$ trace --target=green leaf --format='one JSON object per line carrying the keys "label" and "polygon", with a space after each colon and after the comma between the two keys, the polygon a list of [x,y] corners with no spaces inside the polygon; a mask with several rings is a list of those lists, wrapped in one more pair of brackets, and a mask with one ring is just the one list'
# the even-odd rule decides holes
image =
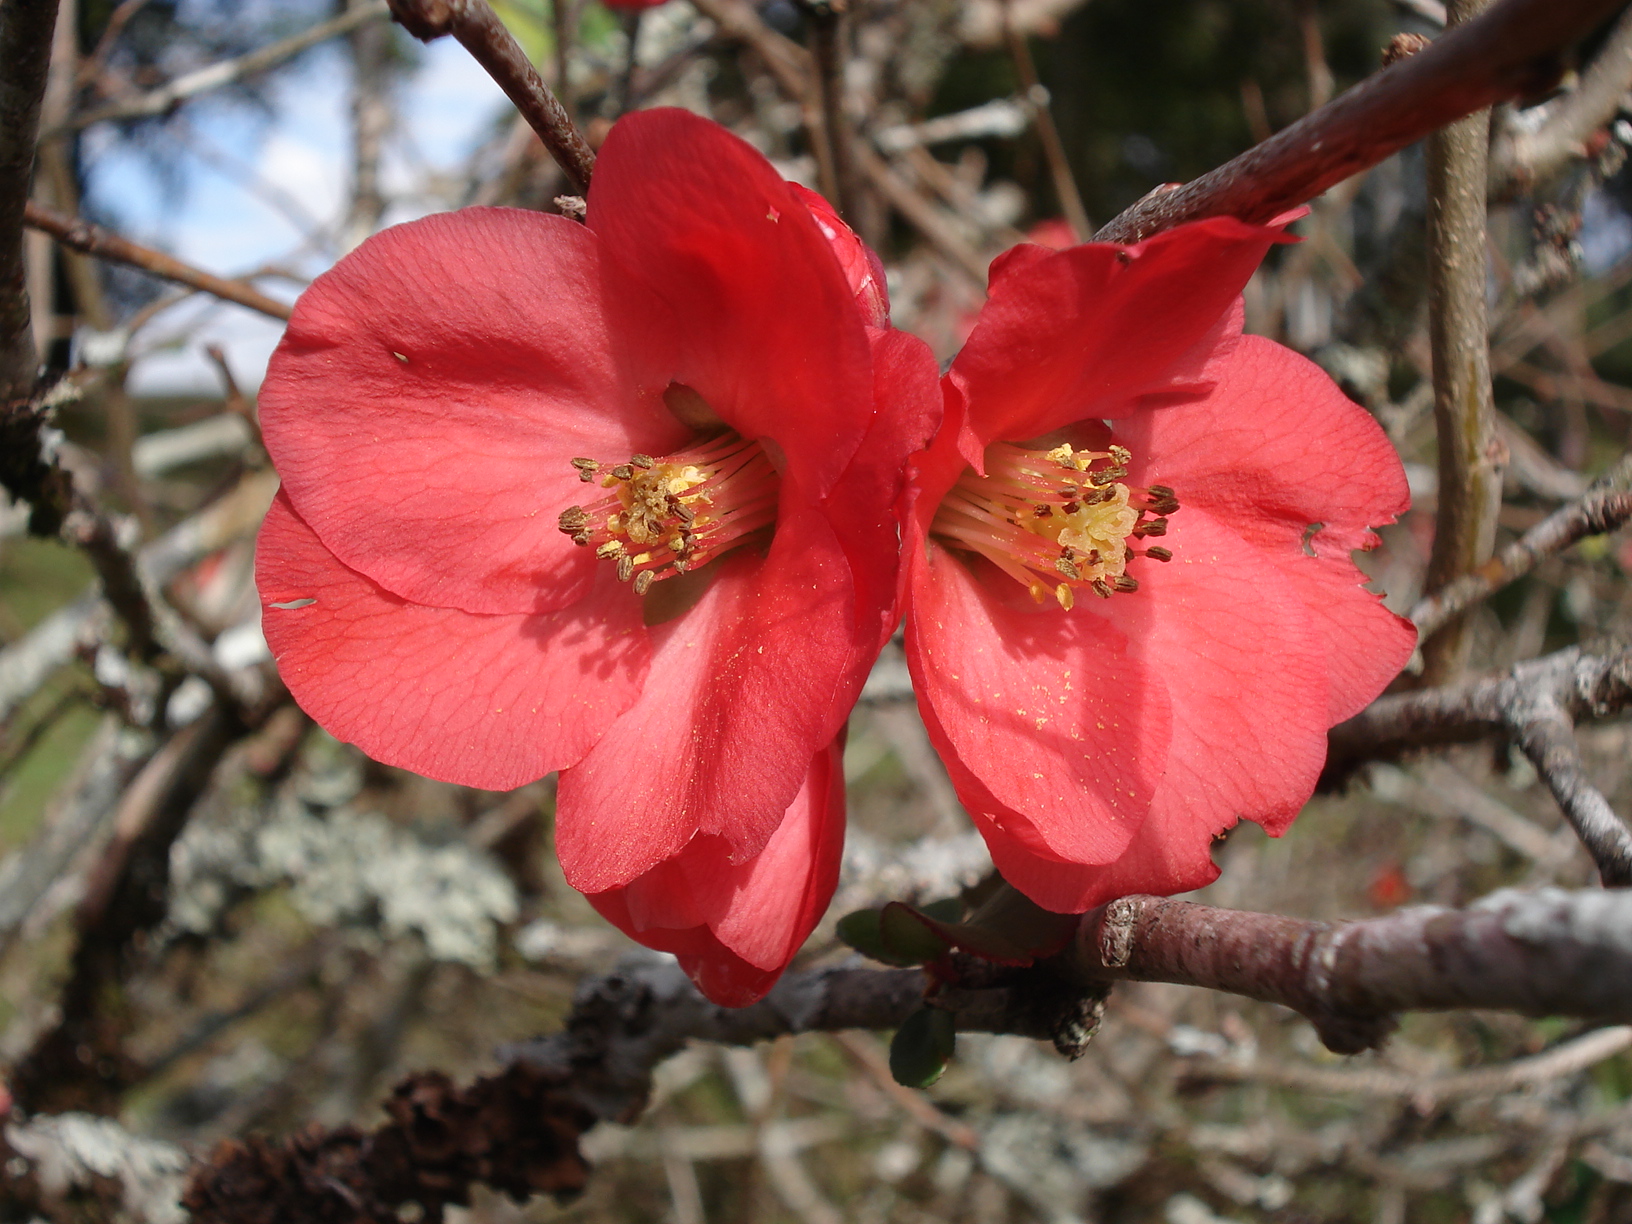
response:
{"label": "green leaf", "polygon": [[835,933],[840,940],[863,955],[886,964],[902,967],[908,967],[920,962],[910,959],[904,959],[893,953],[886,945],[881,927],[882,910],[877,909],[866,909],[848,914],[839,920]]}
{"label": "green leaf", "polygon": [[919,911],[929,917],[943,923],[957,923],[963,918],[965,908],[961,899],[954,897],[934,901],[918,907]]}
{"label": "green leaf", "polygon": [[885,950],[892,955],[903,959],[906,963],[921,964],[940,960],[951,949],[951,944],[937,932],[935,922],[904,903],[892,902],[884,907],[880,919],[880,932]]}
{"label": "green leaf", "polygon": [[950,1013],[934,1008],[923,1007],[912,1013],[897,1031],[891,1041],[889,1060],[892,1076],[900,1085],[916,1088],[927,1088],[940,1078],[955,1052],[954,1020]]}

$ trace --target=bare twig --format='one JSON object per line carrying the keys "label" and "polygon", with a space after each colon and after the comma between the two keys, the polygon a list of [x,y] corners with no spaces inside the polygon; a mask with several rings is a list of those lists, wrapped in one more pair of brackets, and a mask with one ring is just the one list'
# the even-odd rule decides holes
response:
{"label": "bare twig", "polygon": [[864,172],[878,192],[933,245],[949,260],[954,268],[968,278],[974,288],[983,292],[986,285],[986,261],[957,231],[938,208],[916,191],[895,172],[886,161],[859,142],[854,150]]}
{"label": "bare twig", "polygon": [[1607,887],[1632,887],[1632,834],[1588,778],[1574,740],[1574,722],[1553,694],[1541,692],[1531,700],[1518,703],[1508,717],[1519,744],[1559,804],[1574,831],[1597,865],[1602,883]]}
{"label": "bare twig", "polygon": [[[277,479],[272,472],[258,472],[245,477],[231,492],[142,549],[136,560],[144,583],[160,589],[185,568],[232,541],[254,532],[276,491]],[[106,633],[108,607],[94,589],[47,617],[22,638],[0,651],[0,719],[9,717],[52,673],[72,660],[81,643]]]}
{"label": "bare twig", "polygon": [[1551,180],[1570,163],[1587,155],[1586,143],[1594,133],[1612,120],[1628,89],[1632,87],[1632,9],[1622,15],[1575,90],[1552,103],[1547,121],[1536,131],[1508,130],[1491,146],[1490,191],[1492,198],[1507,198]]}
{"label": "bare twig", "polygon": [[593,171],[595,154],[516,41],[485,0],[390,0],[393,18],[419,40],[428,41],[451,34],[469,51],[512,101],[531,126],[579,193],[587,190]]}
{"label": "bare twig", "polygon": [[36,908],[82,850],[97,841],[124,788],[148,760],[155,747],[152,735],[124,728],[115,716],[107,714],[84,752],[73,780],[48,812],[44,825],[29,845],[0,863],[0,956],[4,955]]}
{"label": "bare twig", "polygon": [[163,116],[188,99],[267,70],[289,60],[316,45],[390,15],[386,0],[367,0],[336,17],[250,53],[229,59],[184,75],[159,88],[131,98],[119,99],[73,116],[61,128],[45,133],[47,139],[103,122]]}
{"label": "bare twig", "polygon": [[1219,168],[1172,191],[1142,199],[1096,233],[1096,241],[1133,242],[1198,217],[1230,214],[1251,222],[1265,222],[1450,122],[1505,99],[1535,92],[1558,78],[1558,55],[1620,6],[1622,0],[1500,0],[1480,17],[1446,34],[1422,52],[1399,60],[1330,103]]}
{"label": "bare twig", "polygon": [[1364,761],[1393,758],[1421,747],[1470,742],[1511,732],[1516,713],[1544,697],[1553,701],[1573,720],[1605,717],[1632,707],[1632,646],[1592,655],[1574,647],[1541,658],[1518,663],[1507,674],[1476,678],[1441,687],[1381,697],[1359,715],[1331,730],[1324,786],[1343,781]]}
{"label": "bare twig", "polygon": [[[1430,593],[1487,562],[1493,547],[1505,453],[1497,433],[1490,377],[1486,292],[1487,273],[1485,196],[1489,111],[1482,110],[1448,125],[1429,139],[1427,150],[1429,267],[1429,328],[1438,446],[1439,486],[1435,535],[1426,581]],[[1453,615],[1422,641],[1426,683],[1441,683],[1462,671],[1470,643],[1461,620]],[[1483,0],[1450,0],[1447,13],[1453,25],[1467,22],[1480,8]]]}
{"label": "bare twig", "polygon": [[1020,83],[1022,93],[1034,121],[1055,192],[1062,213],[1079,242],[1087,239],[1093,229],[1073,176],[1059,132],[1054,122],[1046,89],[1041,84],[1025,34],[1015,28],[1010,0],[1002,0],[1004,37]]}
{"label": "bare twig", "polygon": [[1517,1089],[1555,1082],[1580,1072],[1632,1047],[1632,1026],[1615,1026],[1594,1030],[1544,1052],[1504,1064],[1428,1077],[1377,1067],[1347,1068],[1318,1066],[1266,1059],[1243,1062],[1228,1058],[1208,1058],[1193,1062],[1187,1069],[1188,1077],[1213,1081],[1267,1083],[1296,1090],[1358,1096],[1408,1099],[1422,1108],[1446,1101],[1500,1095]]}
{"label": "bare twig", "polygon": [[56,0],[17,0],[0,7],[0,414],[9,415],[11,405],[31,397],[37,375],[37,362],[23,256],[23,214],[29,196],[35,152],[35,140],[45,88],[57,8]]}
{"label": "bare twig", "polygon": [[1533,569],[1539,562],[1572,546],[1583,538],[1616,530],[1632,518],[1632,456],[1628,456],[1578,500],[1553,513],[1476,570],[1453,581],[1418,602],[1410,614],[1421,635],[1427,637],[1459,613]]}
{"label": "bare twig", "polygon": [[25,211],[28,226],[49,234],[65,246],[96,257],[139,268],[154,275],[185,285],[285,322],[291,316],[291,307],[267,296],[243,282],[225,279],[195,268],[162,252],[134,243],[80,218],[67,217],[30,203]]}
{"label": "bare twig", "polygon": [[859,205],[850,127],[844,107],[842,24],[847,0],[801,0],[801,5],[810,23],[813,72],[808,74],[822,122],[810,132],[815,148],[822,192],[852,225],[856,225]]}

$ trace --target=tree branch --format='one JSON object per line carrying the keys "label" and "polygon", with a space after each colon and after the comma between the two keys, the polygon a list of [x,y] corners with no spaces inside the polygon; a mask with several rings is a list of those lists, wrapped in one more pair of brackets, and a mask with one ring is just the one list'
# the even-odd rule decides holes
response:
{"label": "tree branch", "polygon": [[9,416],[13,405],[28,400],[33,394],[38,367],[25,274],[22,231],[24,209],[30,194],[37,131],[48,70],[57,10],[57,0],[10,0],[0,7],[0,415]]}
{"label": "tree branch", "polygon": [[1320,783],[1326,790],[1345,781],[1359,765],[1367,761],[1391,759],[1418,748],[1476,741],[1509,732],[1532,702],[1551,700],[1573,720],[1606,717],[1632,707],[1632,646],[1591,655],[1574,646],[1555,654],[1517,664],[1504,675],[1481,677],[1435,688],[1383,696],[1355,717],[1333,728],[1328,737],[1328,761]]}
{"label": "tree branch", "polygon": [[154,90],[129,98],[116,100],[73,116],[64,124],[43,134],[46,139],[71,133],[99,122],[145,118],[166,115],[187,99],[275,67],[321,43],[390,15],[386,0],[368,0],[338,16],[252,52],[183,75]]}
{"label": "tree branch", "polygon": [[1507,130],[1492,143],[1489,192],[1492,199],[1507,199],[1549,181],[1573,161],[1586,156],[1586,143],[1593,134],[1612,120],[1632,82],[1632,8],[1625,11],[1581,80],[1577,89],[1551,104],[1549,117],[1538,131]]}
{"label": "tree branch", "polygon": [[1140,200],[1094,234],[1097,241],[1135,242],[1189,220],[1229,214],[1250,222],[1263,223],[1449,123],[1502,100],[1537,92],[1559,77],[1558,55],[1618,9],[1625,0],[1500,0],[1480,17],[1442,36],[1422,52],[1397,61],[1328,104],[1220,167],[1176,189]]}
{"label": "tree branch", "polygon": [[[1152,896],[1125,897],[1084,916],[1075,938],[1063,953],[1039,966],[1009,970],[959,956],[960,983],[931,993],[930,1004],[952,1012],[958,1029],[1049,1037],[1049,1024],[1118,980],[1159,981],[1207,987],[1288,1006],[1309,1017],[1331,1049],[1352,1053],[1381,1043],[1399,1011],[1469,1007],[1612,1019],[1632,1018],[1632,893],[1505,890],[1464,911],[1423,906],[1360,922],[1336,924],[1226,910]],[[202,1224],[239,1224],[268,1198],[288,1208],[282,1218],[320,1218],[324,1206],[352,1208],[347,1217],[380,1222],[416,1189],[375,1168],[370,1151],[392,1154],[405,1137],[439,1141],[427,1154],[481,1151],[494,1171],[512,1168],[516,1150],[541,1130],[554,1146],[539,1163],[547,1175],[581,1173],[574,1141],[595,1120],[630,1122],[646,1105],[655,1067],[694,1039],[741,1046],[800,1032],[896,1028],[923,1003],[930,978],[918,969],[830,968],[786,976],[761,1003],[739,1010],[705,1001],[672,961],[648,955],[581,985],[563,1032],[499,1050],[509,1070],[456,1092],[441,1077],[413,1076],[386,1103],[394,1122],[366,1137],[348,1128],[326,1134],[314,1128],[283,1142],[230,1146],[197,1171],[186,1201]],[[1436,1085],[1450,1095],[1467,1095],[1566,1073],[1626,1047],[1627,1033],[1616,1028],[1569,1043],[1526,1063],[1471,1071]],[[480,1126],[469,1102],[516,1097],[511,1081],[526,1091],[511,1130]],[[482,1180],[516,1195],[512,1185],[469,1165],[443,1171],[457,1187]],[[1232,1064],[1210,1061],[1199,1073],[1228,1076]],[[335,1180],[307,1175],[325,1168],[339,1171]],[[452,1200],[434,1193],[425,1206]]]}
{"label": "tree branch", "polygon": [[1152,895],[1121,898],[1085,915],[1073,944],[1054,964],[1068,978],[1085,986],[1108,979],[1168,982],[1206,987],[1286,1006],[1308,1017],[1329,1049],[1350,1054],[1382,1044],[1399,1011],[1474,1008],[1619,1020],[1632,1019],[1632,893],[1546,889],[1535,892],[1501,889],[1467,910],[1414,906],[1380,918],[1337,924],[1219,909]]}
{"label": "tree branch", "polygon": [[539,137],[580,195],[588,189],[596,156],[549,87],[486,0],[389,0],[394,19],[415,37],[427,42],[450,33],[462,44],[508,96]]}
{"label": "tree branch", "polygon": [[1517,704],[1508,717],[1518,743],[1559,804],[1574,831],[1595,862],[1604,887],[1632,887],[1632,834],[1588,778],[1574,739],[1574,722],[1551,693],[1542,693],[1533,700]]}
{"label": "tree branch", "polygon": [[292,314],[292,307],[267,296],[243,282],[225,279],[193,267],[162,252],[132,242],[80,218],[64,216],[29,202],[26,208],[26,221],[29,226],[46,233],[68,248],[103,259],[135,267],[159,277],[182,284],[286,322]]}
{"label": "tree branch", "polygon": [[[1486,193],[1489,110],[1481,110],[1434,133],[1427,142],[1429,328],[1439,473],[1436,526],[1425,585],[1431,593],[1486,563],[1493,547],[1506,451],[1497,434],[1490,374],[1487,311]],[[1452,678],[1464,668],[1470,643],[1461,618],[1452,616],[1436,632],[1423,637],[1424,681],[1432,685]],[[1483,0],[1448,0],[1448,18],[1456,26],[1477,15]]]}
{"label": "tree branch", "polygon": [[1584,538],[1616,530],[1632,518],[1632,455],[1626,456],[1578,500],[1560,508],[1476,570],[1449,583],[1436,592],[1419,600],[1409,615],[1424,638],[1473,605],[1533,569],[1541,560],[1567,549]]}

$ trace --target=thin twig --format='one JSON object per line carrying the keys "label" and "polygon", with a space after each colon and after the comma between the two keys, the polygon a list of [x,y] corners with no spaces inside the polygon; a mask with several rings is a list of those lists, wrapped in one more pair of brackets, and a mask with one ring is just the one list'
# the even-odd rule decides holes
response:
{"label": "thin twig", "polygon": [[1410,615],[1421,636],[1426,637],[1460,613],[1531,570],[1543,560],[1564,550],[1586,537],[1614,531],[1632,518],[1632,455],[1628,456],[1580,499],[1556,511],[1471,573],[1455,579],[1433,594],[1418,601]]}
{"label": "thin twig", "polygon": [[1321,782],[1325,787],[1344,781],[1362,762],[1392,758],[1424,747],[1477,741],[1491,736],[1509,734],[1517,712],[1544,697],[1557,703],[1572,720],[1607,717],[1632,707],[1632,646],[1592,655],[1573,646],[1555,654],[1517,664],[1506,674],[1465,680],[1455,684],[1381,697],[1357,716],[1333,729],[1328,738],[1328,763]]}
{"label": "thin twig", "polygon": [[[1426,581],[1430,593],[1483,565],[1490,558],[1501,499],[1501,472],[1506,454],[1497,432],[1490,376],[1487,311],[1486,194],[1489,111],[1481,110],[1444,127],[1428,140],[1427,151],[1429,268],[1428,273],[1429,326],[1439,471],[1436,527]],[[1451,679],[1463,669],[1471,643],[1461,618],[1451,617],[1423,639],[1424,681],[1431,684]],[[1449,0],[1448,15],[1454,26],[1468,21],[1480,9],[1483,0]]]}
{"label": "thin twig", "polygon": [[1060,209],[1078,241],[1086,241],[1093,229],[1071,170],[1064,146],[1053,118],[1047,91],[1041,84],[1026,35],[1015,27],[1011,0],[1001,0],[1003,33],[1011,59],[1014,64],[1024,100],[1035,125]]}
{"label": "thin twig", "polygon": [[1503,200],[1548,182],[1572,162],[1587,156],[1586,141],[1614,117],[1632,83],[1632,8],[1621,16],[1574,91],[1552,103],[1547,121],[1536,131],[1508,130],[1492,144],[1490,172],[1490,197]]}
{"label": "thin twig", "polygon": [[386,0],[368,0],[336,17],[245,55],[225,60],[174,79],[162,87],[131,98],[117,100],[73,116],[59,128],[44,133],[46,139],[66,134],[100,122],[163,116],[188,99],[267,70],[289,60],[316,45],[390,15]]}
{"label": "thin twig", "polygon": [[818,171],[823,193],[852,226],[858,225],[860,204],[853,136],[844,103],[844,61],[843,31],[847,0],[800,0],[810,23],[812,72],[807,74],[813,87],[822,123],[811,131],[818,162]]}
{"label": "thin twig", "polygon": [[26,207],[26,221],[29,226],[49,234],[64,246],[103,259],[139,268],[152,274],[193,288],[286,322],[292,313],[291,307],[267,296],[247,284],[222,278],[193,267],[164,253],[132,242],[80,218],[67,217],[30,203]]}
{"label": "thin twig", "polygon": [[1632,885],[1632,834],[1588,778],[1575,741],[1573,720],[1553,695],[1545,692],[1515,706],[1509,718],[1518,743],[1552,793],[1578,837],[1593,859],[1604,887],[1624,888]]}
{"label": "thin twig", "polygon": [[1502,1064],[1428,1077],[1377,1067],[1346,1068],[1319,1066],[1266,1059],[1243,1062],[1228,1058],[1207,1058],[1193,1062],[1186,1068],[1186,1078],[1211,1081],[1265,1083],[1297,1090],[1355,1096],[1408,1099],[1424,1110],[1445,1101],[1502,1095],[1521,1088],[1556,1082],[1589,1068],[1632,1047],[1632,1026],[1615,1026],[1592,1031],[1541,1053]]}
{"label": "thin twig", "polygon": [[1539,91],[1558,78],[1558,55],[1620,7],[1624,0],[1500,0],[1479,18],[1445,34],[1425,50],[1397,61],[1325,106],[1220,167],[1172,191],[1142,199],[1096,233],[1097,241],[1134,242],[1187,221],[1209,216],[1232,215],[1254,223],[1265,222],[1449,123],[1502,100]]}
{"label": "thin twig", "polygon": [[451,33],[471,54],[513,102],[580,194],[588,189],[596,155],[519,45],[485,0],[390,0],[393,18],[415,37],[427,42]]}

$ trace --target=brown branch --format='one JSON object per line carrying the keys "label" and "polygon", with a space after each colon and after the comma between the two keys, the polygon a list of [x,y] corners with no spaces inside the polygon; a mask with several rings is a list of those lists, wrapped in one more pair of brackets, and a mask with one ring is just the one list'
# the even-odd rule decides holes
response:
{"label": "brown branch", "polygon": [[1613,119],[1632,82],[1632,8],[1621,17],[1573,92],[1551,104],[1551,113],[1539,131],[1507,131],[1492,144],[1489,189],[1492,199],[1507,199],[1548,182],[1574,161],[1587,156],[1586,141]]}
{"label": "brown branch", "polygon": [[1586,537],[1614,531],[1632,519],[1632,456],[1628,456],[1578,500],[1560,508],[1473,572],[1452,581],[1433,594],[1420,599],[1409,615],[1424,637],[1497,590],[1532,570],[1542,560],[1565,550]]}
{"label": "brown branch", "polygon": [[1121,898],[1085,915],[1072,947],[1054,962],[1058,971],[1084,987],[1107,979],[1168,982],[1206,987],[1286,1006],[1308,1017],[1329,1049],[1348,1054],[1380,1045],[1400,1011],[1474,1008],[1616,1020],[1632,1019],[1632,893],[1548,889],[1532,892],[1501,890],[1466,910],[1414,906],[1377,919],[1335,924],[1213,908],[1168,898],[1141,896]]}
{"label": "brown branch", "polygon": [[193,267],[164,253],[132,242],[80,218],[67,217],[29,202],[26,209],[26,221],[29,226],[46,233],[68,248],[103,259],[136,267],[159,277],[182,284],[280,320],[288,321],[292,307],[267,296],[243,282],[225,279]]}
{"label": "brown branch", "polygon": [[1552,793],[1577,836],[1596,863],[1603,886],[1621,888],[1632,886],[1632,834],[1589,780],[1574,739],[1574,722],[1553,695],[1544,693],[1514,709],[1508,717],[1518,743]]}
{"label": "brown branch", "polygon": [[815,71],[808,74],[821,122],[809,131],[815,150],[822,193],[852,226],[858,225],[859,194],[851,143],[851,134],[844,107],[842,24],[847,0],[799,0],[810,25],[810,56]]}
{"label": "brown branch", "polygon": [[[1490,558],[1501,501],[1501,473],[1506,453],[1497,433],[1490,376],[1487,310],[1486,193],[1489,110],[1480,110],[1433,133],[1427,144],[1429,334],[1438,446],[1439,478],[1435,534],[1425,582],[1430,593],[1484,564]],[[1454,617],[1423,639],[1424,683],[1439,684],[1463,671],[1471,643],[1462,618]],[[1477,14],[1483,0],[1448,0],[1448,19],[1459,26]]]}
{"label": "brown branch", "polygon": [[1576,647],[1517,664],[1506,674],[1465,680],[1455,684],[1381,697],[1359,715],[1332,729],[1328,738],[1328,762],[1321,781],[1324,788],[1342,783],[1365,761],[1391,759],[1422,747],[1469,742],[1510,733],[1533,703],[1544,700],[1555,702],[1572,720],[1606,717],[1632,707],[1632,646],[1592,655]]}
{"label": "brown branch", "polygon": [[386,0],[368,0],[336,17],[257,50],[180,76],[159,88],[82,112],[43,136],[50,138],[68,134],[99,122],[156,117],[170,113],[185,100],[267,70],[289,60],[312,47],[389,15]]}
{"label": "brown branch", "polygon": [[1331,102],[1219,168],[1172,191],[1139,201],[1096,233],[1098,241],[1133,242],[1190,220],[1217,215],[1233,215],[1250,222],[1265,222],[1449,123],[1500,101],[1537,92],[1558,79],[1559,54],[1620,8],[1625,0],[1498,0],[1483,16],[1443,35],[1425,50],[1394,63]]}
{"label": "brown branch", "polygon": [[579,193],[588,189],[596,156],[553,93],[486,0],[389,0],[394,19],[416,38],[426,42],[451,34],[462,44],[508,96],[539,137]]}
{"label": "brown branch", "polygon": [[12,405],[28,400],[34,391],[38,367],[25,274],[23,247],[23,214],[30,193],[37,131],[46,83],[57,10],[56,0],[10,0],[0,7],[0,415],[10,416]]}
{"label": "brown branch", "polygon": [[[959,957],[960,984],[933,992],[931,1004],[953,1012],[958,1029],[1048,1037],[1050,1023],[1096,1002],[1117,979],[1199,985],[1287,1006],[1308,1016],[1331,1048],[1349,1053],[1380,1044],[1398,1011],[1471,1007],[1597,1018],[1632,1018],[1632,893],[1508,890],[1463,911],[1425,906],[1355,923],[1333,924],[1219,909],[1150,896],[1126,897],[1085,915],[1071,946],[1046,964],[1008,970]],[[548,1171],[582,1171],[574,1141],[595,1120],[631,1122],[649,1099],[654,1067],[696,1039],[741,1046],[800,1032],[895,1028],[924,1001],[928,978],[921,970],[831,968],[786,976],[764,1001],[744,1009],[721,1008],[704,1000],[672,961],[646,957],[581,985],[563,1032],[500,1050],[508,1071],[458,1092],[439,1077],[411,1077],[385,1106],[395,1121],[372,1135],[311,1129],[281,1144],[230,1145],[198,1170],[186,1201],[202,1224],[233,1224],[269,1218],[393,1219],[389,1211],[416,1191],[388,1161],[406,1138],[426,1142],[419,1161],[460,1189],[481,1180],[516,1195],[527,1192],[497,1179],[541,1129],[555,1146],[533,1160]],[[1625,1045],[1617,1030],[1571,1042],[1528,1063],[1481,1069],[1422,1085],[1465,1096],[1579,1069]],[[511,1100],[513,1080],[525,1091],[520,1120],[496,1129],[474,1117],[469,1101]],[[955,1143],[970,1144],[974,1133],[927,1110],[913,1114]],[[482,1152],[486,1164],[443,1167],[450,1153]],[[1195,1066],[1201,1074],[1228,1074],[1226,1063]],[[450,1198],[438,1193],[421,1201],[433,1212]],[[280,1205],[275,1218],[255,1213],[263,1201]]]}

